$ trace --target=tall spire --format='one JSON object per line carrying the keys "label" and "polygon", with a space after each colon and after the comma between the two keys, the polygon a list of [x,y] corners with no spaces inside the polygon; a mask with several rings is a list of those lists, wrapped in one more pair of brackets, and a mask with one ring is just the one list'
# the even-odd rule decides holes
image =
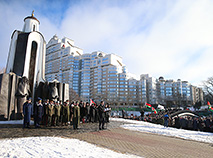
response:
{"label": "tall spire", "polygon": [[34,9],[32,12],[32,17],[34,17]]}

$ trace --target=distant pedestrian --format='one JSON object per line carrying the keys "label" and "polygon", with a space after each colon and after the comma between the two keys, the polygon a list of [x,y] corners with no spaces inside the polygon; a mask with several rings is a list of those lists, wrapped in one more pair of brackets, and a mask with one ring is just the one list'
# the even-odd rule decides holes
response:
{"label": "distant pedestrian", "polygon": [[125,118],[126,113],[124,109],[122,111],[122,118]]}
{"label": "distant pedestrian", "polygon": [[23,105],[23,111],[24,119],[23,128],[28,127],[26,128],[30,128],[30,124],[31,116],[33,113],[33,109],[31,101],[31,98],[29,98]]}
{"label": "distant pedestrian", "polygon": [[168,127],[168,124],[169,118],[168,114],[165,114],[164,117],[164,127]]}
{"label": "distant pedestrian", "polygon": [[177,128],[180,128],[180,119],[177,115],[177,117],[175,117],[175,125],[173,125]]}
{"label": "distant pedestrian", "polygon": [[[144,110],[142,110],[141,109],[140,114],[141,114],[140,119],[142,122],[144,115]],[[142,107],[140,108],[142,109]]]}

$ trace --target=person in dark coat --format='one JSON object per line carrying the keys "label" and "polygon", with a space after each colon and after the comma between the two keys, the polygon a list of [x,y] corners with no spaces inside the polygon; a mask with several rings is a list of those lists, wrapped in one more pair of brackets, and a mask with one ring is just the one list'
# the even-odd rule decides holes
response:
{"label": "person in dark coat", "polygon": [[80,114],[81,112],[81,117],[82,123],[85,123],[86,122],[87,112],[86,102],[83,102],[83,107],[81,109]]}
{"label": "person in dark coat", "polygon": [[74,130],[78,129],[78,127],[80,123],[80,111],[79,102],[78,101],[74,104],[73,113],[73,128]]}
{"label": "person in dark coat", "polygon": [[101,101],[101,103],[98,107],[97,110],[98,108],[98,114],[99,118],[98,116],[99,120],[99,130],[104,129],[105,119],[105,113],[104,109],[105,109],[104,105],[104,101]]}
{"label": "person in dark coat", "polygon": [[211,122],[210,117],[207,117],[204,122],[205,124],[205,130],[206,132],[210,132]]}
{"label": "person in dark coat", "polygon": [[124,109],[122,111],[122,118],[125,118],[126,113]]}
{"label": "person in dark coat", "polygon": [[91,105],[90,106],[90,120],[93,124],[95,121],[95,105],[93,104]]}
{"label": "person in dark coat", "polygon": [[175,117],[175,126],[176,128],[180,128],[180,119],[177,115],[177,117]]}
{"label": "person in dark coat", "polygon": [[198,118],[194,118],[193,121],[193,130],[197,131],[198,129]]}
{"label": "person in dark coat", "polygon": [[39,128],[41,124],[43,113],[44,115],[43,103],[42,105],[42,100],[39,98],[38,102],[36,103],[35,112],[35,119],[36,117],[35,122],[36,120],[35,127],[38,128]]}
{"label": "person in dark coat", "polygon": [[169,118],[168,114],[165,114],[164,117],[164,127],[168,127],[168,124]]}
{"label": "person in dark coat", "polygon": [[[141,114],[140,119],[142,122],[144,115],[144,110],[141,110],[140,113]],[[141,108],[142,108],[142,107],[141,106]]]}
{"label": "person in dark coat", "polygon": [[90,120],[90,106],[88,102],[86,103],[87,113],[86,118],[86,122],[89,122]]}
{"label": "person in dark coat", "polygon": [[31,116],[33,113],[33,109],[31,101],[31,98],[29,98],[23,105],[23,111],[24,119],[23,128],[28,127],[26,128],[30,128],[30,124]]}
{"label": "person in dark coat", "polygon": [[73,115],[74,111],[73,113],[74,107],[74,103],[73,101],[70,105],[70,124],[74,125],[73,124]]}
{"label": "person in dark coat", "polygon": [[95,113],[95,120],[93,121],[98,122],[99,118],[98,106],[97,103],[94,107]]}

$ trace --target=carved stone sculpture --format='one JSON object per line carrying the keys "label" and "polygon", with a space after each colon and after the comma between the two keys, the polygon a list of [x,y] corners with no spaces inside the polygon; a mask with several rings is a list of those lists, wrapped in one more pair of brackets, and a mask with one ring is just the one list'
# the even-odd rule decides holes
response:
{"label": "carved stone sculpture", "polygon": [[49,85],[49,99],[56,101],[59,97],[59,95],[57,87],[57,83],[55,80],[54,82],[50,82]]}
{"label": "carved stone sculpture", "polygon": [[22,117],[23,109],[23,105],[27,98],[27,96],[32,96],[30,95],[30,91],[29,80],[25,77],[21,77],[23,78],[20,78],[18,85],[17,92],[16,90],[16,95],[15,95],[17,99],[17,119],[21,119]]}

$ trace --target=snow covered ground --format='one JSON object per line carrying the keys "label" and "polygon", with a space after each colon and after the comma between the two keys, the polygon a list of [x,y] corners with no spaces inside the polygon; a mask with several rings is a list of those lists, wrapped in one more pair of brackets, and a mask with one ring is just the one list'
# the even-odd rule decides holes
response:
{"label": "snow covered ground", "polygon": [[[118,153],[108,149],[102,148],[97,146],[77,139],[73,139],[54,137],[29,137],[27,138],[3,139],[0,140],[0,157],[14,157],[12,158],[21,157],[52,157],[50,158],[60,157],[64,158],[69,157],[79,157],[94,158],[98,157],[99,158],[114,158],[138,157],[133,155]],[[213,143],[213,133],[194,131],[172,128],[171,127],[165,128],[164,126],[150,123],[142,121],[137,121],[118,118],[111,118],[111,120],[116,121],[126,122],[131,124],[125,124],[120,127],[127,129],[142,132],[146,132],[169,136],[198,141],[210,143]],[[22,120],[17,121],[0,121],[0,124],[22,124]]]}
{"label": "snow covered ground", "polygon": [[85,158],[133,158],[138,156],[133,155],[118,153],[111,150],[95,146],[95,145],[76,139],[71,139],[55,137],[30,137],[26,138],[6,139],[0,140],[0,157],[9,157],[13,158],[24,157],[28,158],[33,157],[40,158],[38,157],[51,158],[59,158],[57,157],[64,158],[80,158],[78,157]]}
{"label": "snow covered ground", "polygon": [[181,129],[178,129],[170,127],[167,128],[161,125],[150,123],[148,122],[131,120],[118,118],[111,118],[111,120],[115,121],[119,121],[131,123],[132,124],[125,124],[120,127],[122,127],[126,129],[143,132],[147,132],[152,133],[169,136],[176,137],[184,139],[193,140],[202,142],[213,143],[213,133],[203,132],[197,131],[193,131]]}

